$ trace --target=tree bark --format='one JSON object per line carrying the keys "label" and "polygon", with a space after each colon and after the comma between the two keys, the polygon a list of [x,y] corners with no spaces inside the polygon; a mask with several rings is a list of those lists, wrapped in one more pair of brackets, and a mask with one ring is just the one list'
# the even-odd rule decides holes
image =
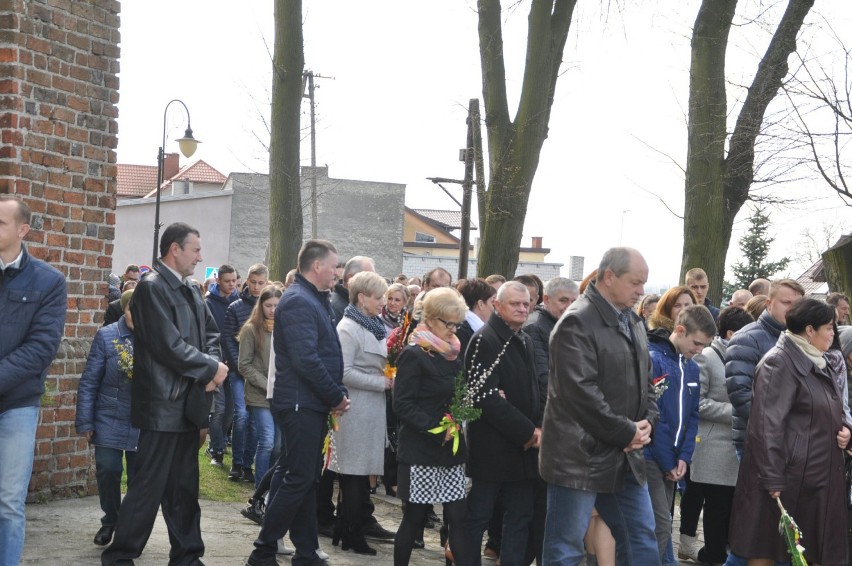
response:
{"label": "tree bark", "polygon": [[300,110],[303,92],[302,79],[304,68],[304,56],[302,22],[302,0],[275,0],[274,10],[275,32],[273,60],[269,177],[270,186],[269,259],[270,279],[283,280],[288,271],[297,266],[297,258],[303,236],[303,214],[300,183]]}
{"label": "tree bark", "polygon": [[754,172],[755,143],[768,105],[777,94],[788,71],[787,58],[796,50],[796,37],[815,0],[790,0],[750,86],[731,137],[727,156],[725,156],[726,126],[725,58],[728,36],[736,7],[736,0],[703,0],[694,27],[692,44],[684,221],[684,242],[680,280],[690,268],[701,267],[707,272],[710,285],[710,300],[716,304],[720,303],[725,267],[725,261],[735,217],[748,198]]}
{"label": "tree bark", "polygon": [[483,277],[496,272],[512,278],[517,267],[519,250],[528,201],[542,146],[546,138],[557,78],[576,0],[533,0],[530,6],[525,67],[519,106],[514,120],[510,120],[507,97],[501,21],[501,6],[499,0],[479,0],[479,37],[490,172],[487,192],[477,192],[480,214],[481,243],[478,260],[478,275]]}

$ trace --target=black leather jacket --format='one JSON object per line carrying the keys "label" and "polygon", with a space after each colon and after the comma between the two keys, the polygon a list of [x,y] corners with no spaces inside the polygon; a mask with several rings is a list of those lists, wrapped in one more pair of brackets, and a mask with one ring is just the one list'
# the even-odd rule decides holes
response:
{"label": "black leather jacket", "polygon": [[135,289],[130,304],[134,325],[134,364],[132,384],[131,419],[133,426],[141,429],[170,432],[179,432],[198,427],[186,417],[187,409],[197,408],[202,412],[205,401],[209,410],[212,394],[204,394],[204,386],[215,377],[221,357],[218,329],[212,315],[197,290],[183,284],[165,267],[158,263],[142,280]]}

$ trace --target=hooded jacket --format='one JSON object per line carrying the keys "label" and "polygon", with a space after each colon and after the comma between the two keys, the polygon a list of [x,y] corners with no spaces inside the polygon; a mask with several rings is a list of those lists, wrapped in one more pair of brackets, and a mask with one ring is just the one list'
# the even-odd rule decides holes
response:
{"label": "hooded jacket", "polygon": [[257,300],[246,288],[240,295],[239,299],[232,302],[227,308],[224,318],[224,323],[221,329],[221,340],[223,353],[225,360],[231,371],[239,375],[238,369],[239,361],[239,346],[237,338],[243,326],[251,314]]}
{"label": "hooded jacket", "polygon": [[219,283],[212,283],[209,288],[205,300],[221,333],[224,327],[225,317],[228,307],[234,302],[239,299],[239,295],[235,290],[227,297],[222,297],[219,291]]}
{"label": "hooded jacket", "polygon": [[653,368],[653,380],[665,376],[668,387],[657,400],[660,417],[654,432],[653,441],[645,450],[645,458],[655,462],[662,471],[667,472],[676,468],[680,459],[690,464],[695,447],[699,421],[700,381],[700,371],[697,364],[676,351],[674,344],[670,341],[668,332],[659,329],[663,332],[653,331],[649,333],[649,352]]}

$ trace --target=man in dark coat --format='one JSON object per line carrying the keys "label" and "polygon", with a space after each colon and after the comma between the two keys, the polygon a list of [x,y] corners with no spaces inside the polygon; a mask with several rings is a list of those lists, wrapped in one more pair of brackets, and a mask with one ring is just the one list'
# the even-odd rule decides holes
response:
{"label": "man in dark coat", "polygon": [[518,282],[508,282],[500,288],[494,301],[494,311],[485,326],[475,333],[466,351],[465,366],[469,387],[475,391],[475,403],[482,411],[481,417],[468,425],[469,460],[467,472],[473,483],[468,499],[468,525],[475,549],[479,547],[496,503],[500,502],[504,510],[503,535],[500,552],[501,562],[507,564],[522,564],[526,552],[530,525],[532,520],[535,482],[539,477],[537,466],[537,449],[541,432],[540,427],[545,390],[536,373],[532,340],[520,330],[529,313],[530,299],[528,288]]}
{"label": "man in dark coat", "polygon": [[131,300],[130,307],[135,326],[133,378],[131,382],[131,423],[140,430],[135,466],[135,477],[121,505],[113,543],[102,554],[103,565],[126,564],[138,557],[144,550],[160,506],[167,525],[171,543],[170,562],[177,564],[198,564],[204,553],[200,522],[198,463],[199,429],[206,428],[212,392],[227,377],[227,366],[220,361],[219,334],[213,317],[189,279],[197,263],[202,262],[200,233],[185,223],[173,223],[163,232],[160,243],[160,260],[138,285]]}
{"label": "man in dark coat", "polygon": [[804,296],[804,290],[798,282],[790,279],[781,279],[771,283],[768,297],[766,301],[766,309],[756,321],[747,325],[734,334],[729,343],[725,355],[726,386],[732,405],[732,435],[734,445],[741,460],[753,395],[753,384],[756,368],[761,359],[776,343],[779,337],[786,327],[786,312]]}
{"label": "man in dark coat", "polygon": [[44,262],[30,256],[23,241],[30,229],[31,212],[28,206],[16,196],[0,194],[0,489],[0,564],[18,564],[23,550],[25,527],[25,500],[32,470],[40,405],[47,373],[62,340],[66,313],[67,295],[65,276]]}
{"label": "man in dark coat", "polygon": [[320,565],[325,563],[317,554],[316,484],[321,471],[322,447],[329,413],[341,415],[349,408],[348,392],[343,384],[343,365],[342,352],[329,302],[329,291],[333,285],[337,255],[335,247],[325,240],[308,240],[301,248],[298,258],[299,272],[293,285],[286,290],[275,312],[273,343],[275,370],[272,399],[270,407],[283,432],[285,449],[277,462],[270,486],[270,497],[261,531],[254,544],[255,548],[248,560],[249,566],[277,566],[276,554],[278,541],[288,530],[296,549],[292,562],[294,566]]}
{"label": "man in dark coat", "polygon": [[642,450],[651,440],[652,428],[658,416],[651,376],[652,371],[644,325],[632,308],[643,294],[649,267],[639,252],[630,248],[614,248],[607,251],[601,261],[596,280],[566,312],[553,330],[550,345],[550,374],[539,464],[542,477],[548,484],[548,504],[543,555],[545,564],[578,564],[584,555],[583,541],[593,508],[597,509],[616,539],[618,563],[648,565],[661,564],[654,529],[655,522],[645,475],[645,463]]}
{"label": "man in dark coat", "polygon": [[549,343],[550,335],[557,321],[568,308],[578,297],[578,286],[574,281],[560,276],[549,280],[545,287],[543,297],[543,303],[536,308],[537,317],[530,317],[524,327],[524,331],[531,337],[535,348],[535,354],[536,370],[540,379],[546,384],[548,380],[549,362]]}

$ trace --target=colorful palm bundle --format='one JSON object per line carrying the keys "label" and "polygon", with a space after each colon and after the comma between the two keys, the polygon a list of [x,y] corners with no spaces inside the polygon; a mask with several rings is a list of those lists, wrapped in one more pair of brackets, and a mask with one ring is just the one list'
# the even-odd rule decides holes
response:
{"label": "colorful palm bundle", "polygon": [[409,312],[405,312],[401,325],[393,330],[387,338],[387,362],[384,371],[385,378],[394,379],[396,375],[399,356],[406,344],[405,339],[411,324],[411,316]]}
{"label": "colorful palm bundle", "polygon": [[466,380],[463,370],[456,376],[454,396],[448,411],[436,427],[427,431],[434,434],[446,434],[448,430],[453,441],[453,455],[457,453],[459,445],[459,435],[465,425],[478,419],[481,415],[482,410],[475,405],[488,395],[497,392],[496,388],[484,390],[485,383],[501,360],[512,338],[505,343],[492,364],[485,370],[477,360],[481,336],[475,342],[473,355],[471,359],[471,369]]}
{"label": "colorful palm bundle", "polygon": [[793,519],[788,513],[784,507],[779,497],[775,498],[781,512],[781,517],[779,523],[779,531],[786,543],[788,552],[791,557],[791,566],[808,566],[803,554],[805,549],[800,543],[802,533]]}
{"label": "colorful palm bundle", "polygon": [[662,375],[651,380],[653,385],[655,394],[658,400],[669,387],[669,375],[670,374],[666,373]]}
{"label": "colorful palm bundle", "polygon": [[323,460],[323,465],[322,469],[323,473],[327,469],[335,455],[334,450],[334,432],[339,431],[340,426],[336,418],[333,414],[329,414],[327,424],[328,431],[324,440],[322,448]]}

